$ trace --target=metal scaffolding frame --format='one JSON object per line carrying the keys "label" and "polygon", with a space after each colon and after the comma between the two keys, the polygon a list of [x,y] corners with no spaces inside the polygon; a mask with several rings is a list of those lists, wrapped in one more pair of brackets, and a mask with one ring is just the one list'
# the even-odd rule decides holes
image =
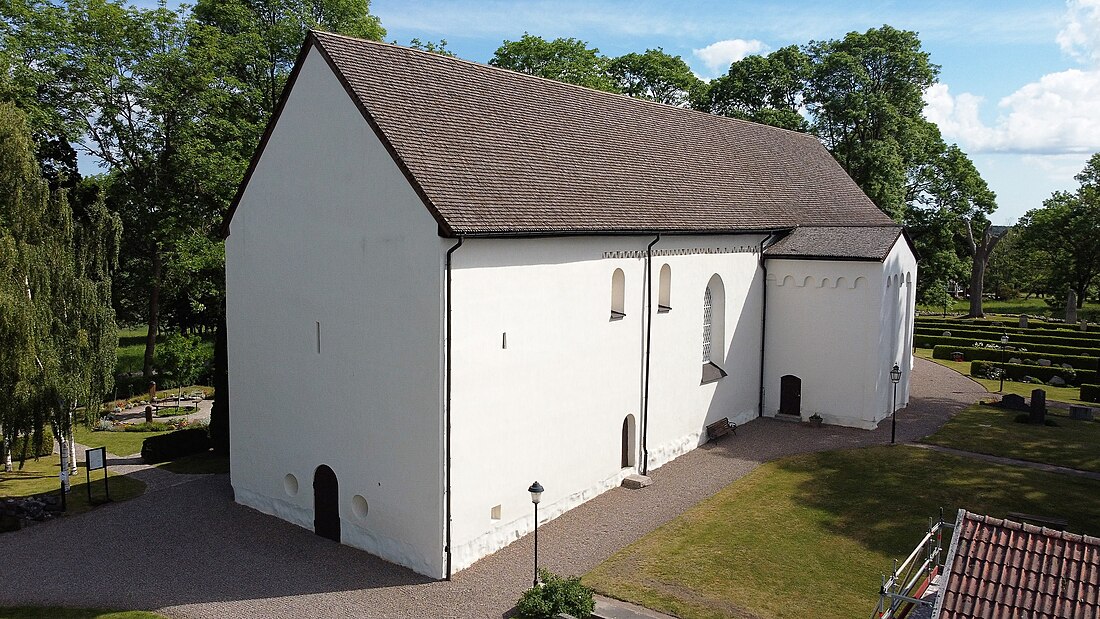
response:
{"label": "metal scaffolding frame", "polygon": [[943,547],[943,530],[954,530],[955,522],[944,522],[942,508],[938,521],[930,518],[927,533],[901,565],[895,558],[892,573],[888,576],[883,573],[878,604],[871,619],[904,619],[917,606],[931,606],[932,602],[921,598],[935,577],[943,571],[945,558]]}

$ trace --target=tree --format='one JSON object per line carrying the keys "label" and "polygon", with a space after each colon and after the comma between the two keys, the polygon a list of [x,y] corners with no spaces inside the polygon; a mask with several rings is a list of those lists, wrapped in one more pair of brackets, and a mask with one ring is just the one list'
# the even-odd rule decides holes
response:
{"label": "tree", "polygon": [[120,234],[120,221],[106,210],[100,198],[76,213],[70,208],[65,189],[52,190],[34,158],[32,140],[25,115],[11,103],[0,103],[0,339],[0,421],[6,445],[19,433],[41,445],[44,427],[51,424],[68,464],[75,471],[75,452],[71,435],[74,411],[82,404],[87,415],[96,415],[101,401],[112,386],[118,333],[111,304],[111,272],[116,268]]}
{"label": "tree", "polygon": [[1022,293],[1027,298],[1034,294],[1041,294],[1046,288],[1046,283],[1049,278],[1049,271],[1042,255],[1021,240],[1023,229],[1019,226],[1014,226],[1005,231],[996,251],[989,262],[986,277],[987,288],[992,289],[1000,299],[1011,298]]}
{"label": "tree", "polygon": [[519,41],[504,41],[488,64],[495,66],[559,81],[612,92],[618,91],[608,72],[609,61],[595,48],[588,48],[586,42],[571,38],[559,38],[551,41],[525,33]]}
{"label": "tree", "polygon": [[811,69],[809,57],[796,46],[787,46],[765,56],[752,55],[731,64],[727,74],[712,81],[707,88],[700,90],[692,104],[698,109],[721,115],[738,118],[804,132],[810,130],[810,122],[801,114],[804,92]]}
{"label": "tree", "polygon": [[414,38],[409,41],[408,47],[419,50],[426,51],[449,57],[458,57],[447,48],[448,43],[446,39],[441,39],[438,44],[429,40],[423,41],[418,38]]}
{"label": "tree", "polygon": [[1029,248],[1041,254],[1050,267],[1049,291],[1058,298],[1068,288],[1076,292],[1078,308],[1082,306],[1092,285],[1100,274],[1100,152],[1090,158],[1082,172],[1074,177],[1081,184],[1076,192],[1057,191],[1045,201],[1043,207],[1028,211],[1018,224],[1023,229],[1022,238]]}
{"label": "tree", "polygon": [[679,56],[672,56],[658,48],[646,50],[644,54],[632,53],[621,56],[610,61],[608,71],[615,88],[624,94],[634,97],[680,107],[687,106],[692,92],[703,84],[693,73],[685,61]]}
{"label": "tree", "polygon": [[885,26],[862,33],[851,32],[840,40],[812,42],[805,48],[813,67],[805,94],[805,103],[813,118],[813,130],[852,178],[884,212],[900,220],[905,208],[910,171],[927,157],[923,92],[936,81],[938,70],[921,47],[916,33]]}

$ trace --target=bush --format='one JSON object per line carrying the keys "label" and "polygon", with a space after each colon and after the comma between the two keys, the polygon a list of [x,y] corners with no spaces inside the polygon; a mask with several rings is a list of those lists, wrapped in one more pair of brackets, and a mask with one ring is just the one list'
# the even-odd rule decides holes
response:
{"label": "bush", "polygon": [[[928,348],[933,349],[937,346],[941,345],[954,347],[956,351],[966,347],[973,347],[977,341],[985,345],[991,344],[1000,347],[999,337],[987,340],[982,340],[974,338],[934,336],[914,334],[914,348]],[[1042,344],[1025,343],[1017,341],[1009,341],[1009,355],[1014,352],[1010,349],[1020,347],[1025,348],[1027,352],[1037,352],[1056,355],[1077,356],[1100,357],[1100,348],[1086,348],[1071,346],[1057,346]]]}
{"label": "bush", "polygon": [[206,428],[195,428],[179,430],[165,434],[147,438],[142,442],[141,456],[144,463],[153,463],[169,461],[187,455],[208,451],[211,445],[208,433]]}
{"label": "bush", "polygon": [[953,327],[925,326],[917,325],[914,330],[915,334],[938,336],[942,336],[944,332],[950,332],[952,337],[991,341],[999,341],[1002,335],[1007,333],[1012,344],[1037,344],[1058,346],[1100,348],[1100,332],[1089,332],[1085,333],[1065,331],[1054,334],[1048,331],[1039,332],[1030,330],[994,329],[972,329]]}
{"label": "bush", "polygon": [[[1047,359],[1057,366],[1066,363],[1072,366],[1076,370],[1097,370],[1100,358],[1096,357],[1073,355],[1055,355],[1039,352],[1022,352],[1009,348],[1004,351],[1004,359],[1017,358],[1034,363],[1041,359]],[[1000,362],[1002,353],[999,347],[991,348],[948,346],[940,345],[933,348],[933,359],[951,359],[954,352],[962,352],[966,361],[982,360]]]}
{"label": "bush", "polygon": [[[34,449],[35,443],[33,437],[25,436],[17,436],[12,442],[11,456],[15,460],[22,460],[28,458],[34,458],[48,456],[53,453],[54,443],[54,435],[49,427],[43,428],[42,442],[40,448],[36,450]],[[4,442],[2,437],[0,437],[0,454],[4,453]]]}
{"label": "bush", "polygon": [[539,569],[541,584],[526,591],[518,602],[515,616],[521,619],[552,619],[560,613],[566,613],[581,619],[590,617],[595,608],[593,591],[581,584],[579,577],[565,578],[559,577],[544,569]]}
{"label": "bush", "polygon": [[1100,385],[1094,384],[1082,384],[1080,391],[1080,399],[1083,401],[1095,403],[1100,403]]}
{"label": "bush", "polygon": [[[1003,328],[1011,332],[1024,330],[1018,327],[1018,318],[1014,316],[999,320],[993,319],[952,319],[921,317],[916,318],[916,326],[932,326],[941,327],[945,329],[958,328],[964,329],[969,328],[976,329],[995,330],[999,331]],[[1050,322],[1032,319],[1026,330],[1043,330],[1052,335],[1069,335],[1063,332],[1074,332],[1079,333],[1079,326],[1062,322]],[[1100,337],[1100,333],[1093,331],[1088,331],[1083,334],[1087,337]],[[1086,318],[1080,309],[1078,313],[1079,318]],[[1095,322],[1090,318],[1090,322]]]}
{"label": "bush", "polygon": [[[1054,376],[1059,376],[1069,384],[1077,384],[1083,381],[1095,379],[1097,375],[1096,371],[1082,370],[1070,370],[1052,366],[1047,367],[1017,364],[1004,364],[1005,379],[1023,382],[1025,377],[1031,377],[1037,379],[1045,384]],[[970,374],[974,377],[985,378],[998,378],[1001,368],[1001,364],[988,361],[972,361]]]}

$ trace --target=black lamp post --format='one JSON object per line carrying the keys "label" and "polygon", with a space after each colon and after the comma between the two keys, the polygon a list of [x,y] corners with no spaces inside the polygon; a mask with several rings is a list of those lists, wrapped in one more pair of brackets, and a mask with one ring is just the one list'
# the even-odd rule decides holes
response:
{"label": "black lamp post", "polygon": [[895,444],[896,434],[896,404],[897,386],[901,378],[902,371],[896,362],[890,372],[890,378],[893,385],[892,407],[891,440],[891,444]]}
{"label": "black lamp post", "polygon": [[1003,388],[1005,372],[1005,350],[1009,339],[1006,333],[1000,338],[1001,346],[1001,362],[1000,385],[999,392],[1003,392]]}
{"label": "black lamp post", "polygon": [[531,499],[534,506],[534,514],[535,518],[534,531],[534,573],[533,586],[538,586],[538,561],[537,557],[538,549],[538,539],[537,534],[538,528],[538,507],[544,488],[536,480],[528,489],[531,495]]}

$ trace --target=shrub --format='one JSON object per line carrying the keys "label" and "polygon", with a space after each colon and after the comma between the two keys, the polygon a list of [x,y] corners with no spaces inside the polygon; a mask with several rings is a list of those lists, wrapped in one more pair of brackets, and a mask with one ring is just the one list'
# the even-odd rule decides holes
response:
{"label": "shrub", "polygon": [[1083,401],[1095,403],[1100,403],[1100,385],[1094,384],[1082,384],[1080,391],[1080,399]]}
{"label": "shrub", "polygon": [[[980,340],[975,338],[934,336],[930,335],[914,334],[914,348],[934,348],[939,345],[952,346],[957,350],[967,347],[974,347],[975,343],[1000,347],[999,336],[989,340]],[[1027,350],[1020,352],[1039,352],[1056,355],[1100,357],[1100,348],[1085,348],[1077,346],[1059,346],[1044,344],[1037,344],[1014,341],[1009,341],[1009,354],[1013,353],[1012,348],[1022,348]]]}
{"label": "shrub", "polygon": [[153,463],[169,461],[187,455],[208,451],[211,446],[207,430],[203,428],[179,430],[165,434],[146,438],[143,442],[141,452],[142,460],[146,463]]}
{"label": "shrub", "polygon": [[[1095,379],[1097,375],[1096,371],[1082,370],[1071,370],[1053,366],[1047,367],[1017,364],[1004,364],[1005,378],[1011,380],[1023,382],[1026,377],[1031,377],[1039,380],[1035,384],[1046,384],[1053,376],[1059,376],[1069,384],[1077,384],[1082,381]],[[998,378],[1001,364],[988,361],[971,361],[971,376],[982,378]]]}
{"label": "shrub", "polygon": [[541,584],[526,591],[518,602],[515,616],[521,619],[552,619],[560,613],[566,613],[581,619],[590,617],[595,608],[593,591],[581,584],[579,577],[561,578],[544,569],[539,569]]}
{"label": "shrub", "polygon": [[[11,455],[13,459],[18,460],[48,456],[53,453],[54,443],[54,435],[49,427],[44,427],[41,446],[36,451],[34,437],[26,436],[18,436],[12,441]],[[0,436],[0,454],[4,453],[4,440]]]}

